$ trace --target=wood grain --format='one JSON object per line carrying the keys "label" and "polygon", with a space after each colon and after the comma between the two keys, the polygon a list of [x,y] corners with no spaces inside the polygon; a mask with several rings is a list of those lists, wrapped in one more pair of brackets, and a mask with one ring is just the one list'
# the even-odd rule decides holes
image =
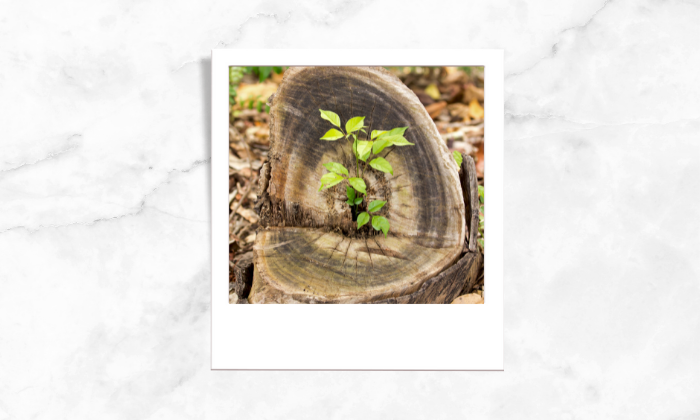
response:
{"label": "wood grain", "polygon": [[[412,294],[418,291],[423,283],[455,263],[463,250],[466,211],[457,166],[434,124],[417,98],[400,80],[382,68],[356,67],[297,67],[288,69],[276,94],[269,100],[271,121],[269,168],[258,205],[264,230],[258,232],[255,247],[255,274],[250,299],[251,303],[350,303],[369,302]],[[340,116],[342,125],[353,116],[364,116],[370,130],[386,130],[396,127],[408,126],[405,136],[414,146],[386,148],[380,155],[389,161],[394,170],[394,176],[365,167],[360,174],[368,186],[368,198],[362,205],[374,199],[388,201],[381,212],[391,223],[389,237],[385,238],[367,225],[358,232],[346,202],[344,184],[319,192],[320,179],[327,171],[321,164],[332,161],[342,163],[355,177],[355,161],[348,140],[329,142],[319,140],[333,125],[320,118],[319,109],[331,110]]]}

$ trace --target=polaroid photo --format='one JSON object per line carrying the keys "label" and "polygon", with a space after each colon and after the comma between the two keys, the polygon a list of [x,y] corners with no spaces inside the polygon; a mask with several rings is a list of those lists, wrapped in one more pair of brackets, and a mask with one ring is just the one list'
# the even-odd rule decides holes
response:
{"label": "polaroid photo", "polygon": [[503,370],[503,50],[213,50],[212,63],[212,369],[267,370]]}

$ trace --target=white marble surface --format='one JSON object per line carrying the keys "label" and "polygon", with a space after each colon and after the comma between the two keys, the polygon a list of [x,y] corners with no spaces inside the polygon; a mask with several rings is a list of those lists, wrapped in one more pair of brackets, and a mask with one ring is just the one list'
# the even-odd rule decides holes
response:
{"label": "white marble surface", "polygon": [[[700,4],[697,0],[517,1],[450,2],[341,0],[292,2],[273,0],[262,2],[116,2],[0,1],[0,419],[365,418],[700,419],[700,302],[699,261],[700,121]],[[210,237],[209,174],[209,49],[236,48],[502,48],[506,50],[505,263],[505,372],[242,372],[209,370]]]}

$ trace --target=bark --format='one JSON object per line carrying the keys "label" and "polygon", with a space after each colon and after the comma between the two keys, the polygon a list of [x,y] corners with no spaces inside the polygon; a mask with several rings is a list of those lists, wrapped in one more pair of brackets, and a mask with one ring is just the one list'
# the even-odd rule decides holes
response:
{"label": "bark", "polygon": [[478,187],[475,164],[471,156],[465,155],[463,159],[460,176],[460,180],[462,187],[464,201],[466,205],[466,224],[468,229],[467,234],[467,241],[469,252],[476,252],[478,247],[477,243],[479,204]]}

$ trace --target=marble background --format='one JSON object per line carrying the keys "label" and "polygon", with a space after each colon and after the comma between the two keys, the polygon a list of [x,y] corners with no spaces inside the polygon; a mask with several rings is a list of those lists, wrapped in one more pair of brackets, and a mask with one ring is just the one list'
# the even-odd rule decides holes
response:
{"label": "marble background", "polygon": [[[495,1],[472,2],[335,0],[215,2],[113,1],[0,1],[0,419],[365,418],[700,419],[700,245],[699,241],[700,141],[700,4],[697,0]],[[211,48],[501,48],[505,49],[505,372],[256,372],[210,371],[209,57]]]}

